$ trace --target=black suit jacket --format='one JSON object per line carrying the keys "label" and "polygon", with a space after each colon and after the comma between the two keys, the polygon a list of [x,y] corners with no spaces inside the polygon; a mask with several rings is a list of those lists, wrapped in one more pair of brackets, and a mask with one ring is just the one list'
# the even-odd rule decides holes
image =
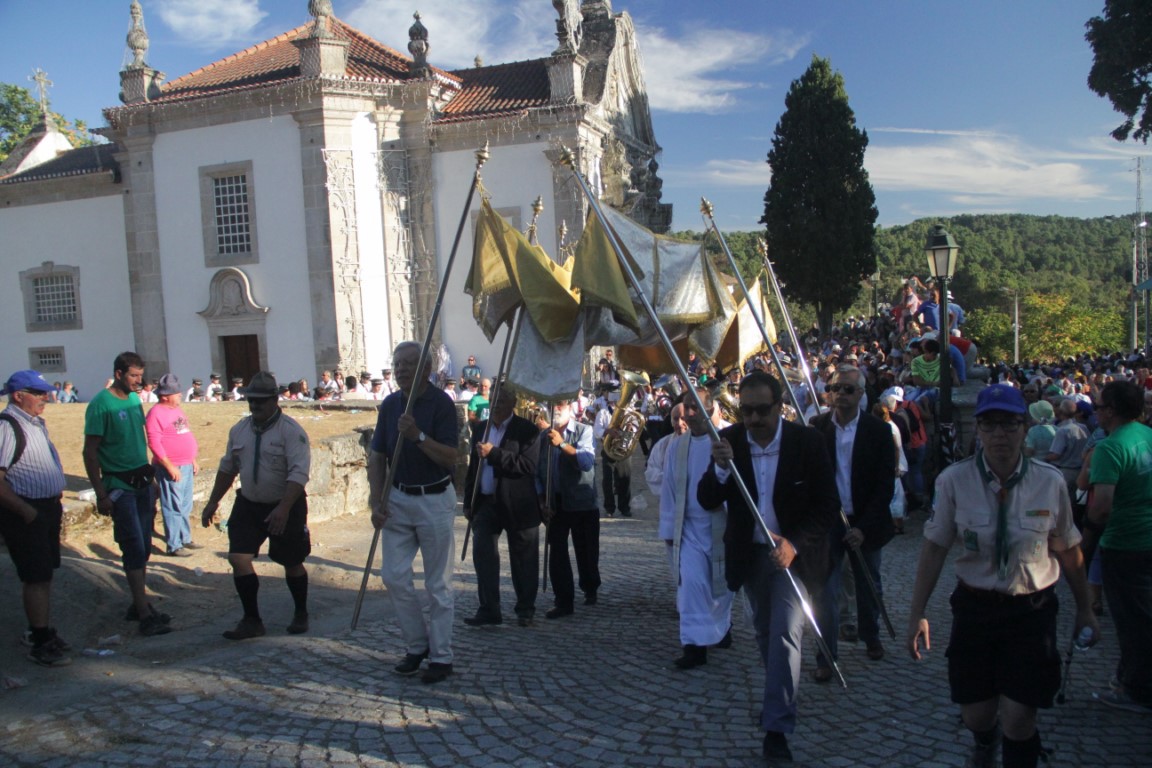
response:
{"label": "black suit jacket", "polygon": [[[895,445],[890,426],[880,419],[867,413],[861,413],[852,449],[851,498],[853,512],[850,523],[864,534],[862,549],[872,551],[881,548],[893,538],[895,532],[890,507],[893,496],[896,473]],[[835,471],[837,465],[836,430],[832,412],[826,412],[813,419],[812,426],[822,433]]]}
{"label": "black suit jacket", "polygon": [[[772,499],[782,535],[793,543],[798,555],[791,568],[811,591],[820,589],[827,577],[829,561],[829,534],[838,517],[839,500],[836,493],[834,472],[821,435],[813,429],[781,420],[781,448]],[[753,534],[759,524],[754,517],[758,512],[747,507],[732,476],[723,485],[716,479],[714,462],[698,484],[698,500],[704,509],[713,509],[727,503],[728,521],[724,539],[726,559],[726,581],[733,592],[747,581],[754,554]],[[734,466],[744,480],[754,501],[759,501],[745,427],[738,423],[719,433],[732,445]]]}
{"label": "black suit jacket", "polygon": [[539,430],[524,418],[514,415],[510,419],[500,445],[493,448],[486,459],[481,459],[475,447],[483,441],[487,420],[470,424],[473,447],[465,482],[464,497],[467,504],[473,499],[473,484],[479,481],[478,470],[481,460],[493,467],[496,484],[495,498],[500,522],[503,527],[510,530],[517,530],[539,526],[541,519],[535,480],[538,453],[537,442]]}

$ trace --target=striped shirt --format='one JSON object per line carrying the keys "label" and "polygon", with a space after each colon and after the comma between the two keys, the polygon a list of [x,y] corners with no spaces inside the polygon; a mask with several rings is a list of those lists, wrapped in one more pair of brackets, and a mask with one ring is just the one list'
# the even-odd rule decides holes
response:
{"label": "striped shirt", "polygon": [[12,403],[3,411],[15,418],[22,428],[25,439],[25,448],[18,461],[12,466],[17,441],[12,425],[5,420],[0,420],[0,467],[6,470],[6,480],[17,495],[27,499],[54,498],[60,496],[65,486],[65,478],[60,459],[55,447],[50,441],[45,420],[41,417],[32,417]]}

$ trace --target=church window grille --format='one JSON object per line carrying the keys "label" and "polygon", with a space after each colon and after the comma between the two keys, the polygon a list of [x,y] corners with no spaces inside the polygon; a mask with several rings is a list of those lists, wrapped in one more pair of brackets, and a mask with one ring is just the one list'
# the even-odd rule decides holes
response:
{"label": "church window grille", "polygon": [[255,180],[252,161],[247,161],[214,166],[199,167],[202,234],[205,256],[205,266],[214,268],[259,263],[255,195]]}
{"label": "church window grille", "polygon": [[71,330],[82,329],[80,271],[78,267],[62,265],[44,261],[40,267],[22,271],[19,276],[24,303],[26,332]]}

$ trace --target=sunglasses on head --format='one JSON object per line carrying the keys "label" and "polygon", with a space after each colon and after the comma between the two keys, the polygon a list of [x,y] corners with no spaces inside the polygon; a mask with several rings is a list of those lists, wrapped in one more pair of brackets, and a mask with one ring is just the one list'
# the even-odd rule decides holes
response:
{"label": "sunglasses on head", "polygon": [[828,387],[829,392],[838,393],[842,392],[847,395],[855,394],[858,389],[857,385],[847,385],[835,384]]}
{"label": "sunglasses on head", "polygon": [[771,404],[749,405],[740,405],[739,410],[743,417],[748,417],[754,414],[758,416],[765,416],[769,414],[776,405],[776,402]]}

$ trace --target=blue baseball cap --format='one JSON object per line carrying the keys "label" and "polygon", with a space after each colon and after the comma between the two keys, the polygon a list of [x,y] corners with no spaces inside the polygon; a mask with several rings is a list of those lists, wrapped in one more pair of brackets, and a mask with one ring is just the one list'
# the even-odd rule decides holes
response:
{"label": "blue baseball cap", "polygon": [[978,417],[989,411],[1001,411],[1014,414],[1023,415],[1027,413],[1027,405],[1020,390],[1008,384],[995,384],[986,387],[980,391],[974,415]]}
{"label": "blue baseball cap", "polygon": [[55,387],[45,380],[39,372],[29,369],[17,371],[8,378],[2,394],[10,394],[17,391],[29,390],[46,393],[54,391]]}

